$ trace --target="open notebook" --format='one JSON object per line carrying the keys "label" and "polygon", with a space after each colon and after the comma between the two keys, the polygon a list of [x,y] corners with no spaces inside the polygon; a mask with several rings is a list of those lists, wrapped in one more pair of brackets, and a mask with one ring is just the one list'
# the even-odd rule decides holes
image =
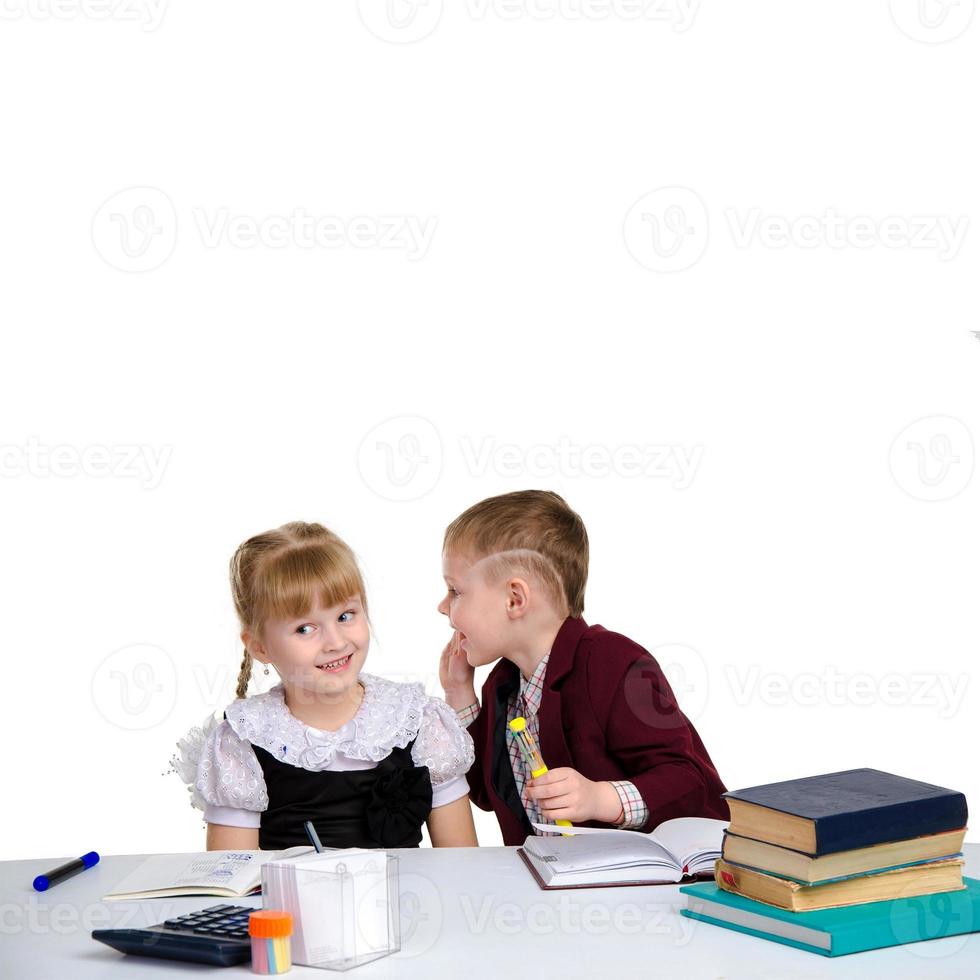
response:
{"label": "open notebook", "polygon": [[103,901],[172,897],[187,895],[201,895],[228,898],[239,898],[261,891],[261,866],[270,861],[283,859],[314,852],[311,846],[296,846],[281,851],[267,850],[216,850],[189,854],[157,855],[149,857],[115,887],[113,891],[103,897]]}
{"label": "open notebook", "polygon": [[[562,833],[570,836],[530,836],[518,851],[542,888],[558,888],[673,883],[713,874],[715,863],[721,854],[723,834],[728,825],[727,821],[698,817],[683,817],[665,821],[648,835],[637,831],[580,827],[560,828]],[[552,833],[559,829],[553,825],[535,823],[534,828]]]}

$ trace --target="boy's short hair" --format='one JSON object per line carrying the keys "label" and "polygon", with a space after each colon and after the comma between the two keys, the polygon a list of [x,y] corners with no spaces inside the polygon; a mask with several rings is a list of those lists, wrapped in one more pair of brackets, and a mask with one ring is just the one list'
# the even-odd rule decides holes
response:
{"label": "boy's short hair", "polygon": [[524,490],[488,498],[468,508],[447,527],[444,537],[443,552],[464,552],[477,561],[489,558],[489,574],[499,573],[505,564],[535,573],[542,581],[558,607],[574,618],[583,614],[589,559],[588,537],[584,523],[560,495],[551,491]]}

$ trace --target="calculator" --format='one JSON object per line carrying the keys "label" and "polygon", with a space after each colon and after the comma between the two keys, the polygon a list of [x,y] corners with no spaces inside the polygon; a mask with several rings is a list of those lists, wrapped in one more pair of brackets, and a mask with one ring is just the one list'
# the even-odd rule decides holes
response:
{"label": "calculator", "polygon": [[200,963],[217,966],[232,966],[251,959],[251,943],[248,932],[249,915],[255,908],[230,905],[217,905],[202,910],[175,917],[157,925],[141,929],[118,928],[93,930],[91,937],[124,953]]}

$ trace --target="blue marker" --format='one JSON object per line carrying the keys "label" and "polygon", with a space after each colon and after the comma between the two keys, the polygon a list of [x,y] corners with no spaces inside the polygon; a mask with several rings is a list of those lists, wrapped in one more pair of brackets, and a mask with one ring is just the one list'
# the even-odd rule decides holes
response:
{"label": "blue marker", "polygon": [[76,859],[66,863],[45,874],[37,876],[33,882],[33,886],[36,891],[45,891],[50,887],[98,863],[100,859],[98,852],[92,851]]}

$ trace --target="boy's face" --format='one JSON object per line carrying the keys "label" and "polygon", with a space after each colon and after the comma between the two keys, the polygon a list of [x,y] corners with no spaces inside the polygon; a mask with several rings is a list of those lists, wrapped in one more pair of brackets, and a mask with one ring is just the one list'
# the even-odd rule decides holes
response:
{"label": "boy's face", "polygon": [[355,685],[368,651],[370,634],[368,621],[359,598],[353,597],[347,601],[329,608],[317,607],[305,616],[287,620],[270,619],[265,623],[262,646],[266,661],[274,665],[285,687],[296,695],[341,695]]}
{"label": "boy's face", "polygon": [[447,593],[438,606],[438,610],[449,618],[451,624],[460,634],[461,647],[469,664],[474,667],[492,663],[504,655],[510,620],[507,614],[507,592],[503,583],[496,586],[488,585],[478,564],[461,554],[443,553],[443,573],[447,586]]}

